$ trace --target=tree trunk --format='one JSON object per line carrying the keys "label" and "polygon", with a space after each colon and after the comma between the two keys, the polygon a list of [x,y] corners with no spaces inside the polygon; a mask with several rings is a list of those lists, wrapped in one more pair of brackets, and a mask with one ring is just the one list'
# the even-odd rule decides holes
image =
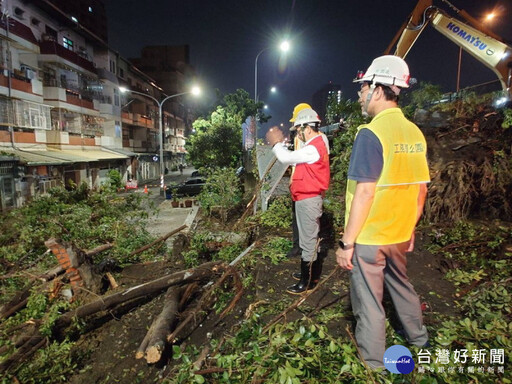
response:
{"label": "tree trunk", "polygon": [[173,286],[169,288],[165,297],[163,310],[155,320],[150,329],[151,335],[145,352],[145,356],[147,363],[151,364],[159,361],[166,346],[166,338],[172,331],[179,309],[179,302],[182,290],[178,287]]}
{"label": "tree trunk", "polygon": [[195,268],[174,273],[146,283],[138,286],[129,288],[123,291],[104,297],[82,306],[73,311],[66,313],[59,318],[56,323],[56,328],[63,328],[70,324],[74,317],[83,318],[100,311],[107,310],[121,303],[147,295],[153,294],[171,286],[193,281],[202,280],[210,277],[220,268],[224,269],[221,261],[216,261],[203,264]]}

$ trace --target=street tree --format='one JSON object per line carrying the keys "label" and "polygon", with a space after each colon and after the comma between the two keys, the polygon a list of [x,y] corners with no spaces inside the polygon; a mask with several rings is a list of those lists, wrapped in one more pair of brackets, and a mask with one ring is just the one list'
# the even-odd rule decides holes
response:
{"label": "street tree", "polygon": [[186,148],[188,152],[188,161],[197,168],[206,167],[210,168],[227,167],[239,167],[242,154],[242,125],[248,116],[253,116],[257,115],[259,120],[263,122],[267,121],[270,117],[259,113],[263,106],[261,102],[257,103],[251,99],[248,93],[244,89],[239,89],[235,92],[224,96],[220,104],[205,118],[199,118],[193,124],[194,133],[186,143]]}

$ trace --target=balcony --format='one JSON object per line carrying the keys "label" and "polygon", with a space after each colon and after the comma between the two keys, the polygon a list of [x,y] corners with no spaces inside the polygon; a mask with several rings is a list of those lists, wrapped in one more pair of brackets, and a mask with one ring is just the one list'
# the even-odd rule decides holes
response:
{"label": "balcony", "polygon": [[8,18],[2,18],[0,21],[0,28],[6,31],[6,20],[10,21],[9,22],[9,33],[13,34],[37,46],[38,42],[34,35],[29,27],[21,23],[12,17]]}
{"label": "balcony", "polygon": [[43,55],[55,55],[88,71],[93,73],[97,73],[92,62],[80,56],[76,53],[72,51],[67,49],[61,45],[54,41],[49,40],[47,41],[42,41],[39,43],[40,49],[40,53]]}
{"label": "balcony", "polygon": [[66,91],[66,102],[70,104],[78,106],[83,108],[87,108],[93,110],[94,110],[94,105],[92,101],[82,98],[78,95],[74,93],[67,90]]}
{"label": "balcony", "polygon": [[[30,79],[25,78],[20,76],[16,76],[15,74],[12,74],[11,79],[11,88],[19,91],[29,93],[33,93]],[[7,87],[8,87],[8,77],[3,74],[0,74],[0,86]]]}

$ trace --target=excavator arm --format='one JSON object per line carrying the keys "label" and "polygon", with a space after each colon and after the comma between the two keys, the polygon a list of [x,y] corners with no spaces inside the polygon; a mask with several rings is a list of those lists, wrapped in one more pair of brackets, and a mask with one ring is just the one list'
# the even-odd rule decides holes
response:
{"label": "excavator arm", "polygon": [[432,0],[419,0],[408,20],[397,33],[385,52],[388,55],[395,46],[394,54],[403,58],[407,55],[412,46],[426,26],[430,24],[440,33],[466,51],[493,71],[497,76],[504,90],[511,93],[512,47],[504,43],[500,37],[485,28],[463,10],[459,10],[452,6],[466,22],[448,16],[446,12],[432,5]]}

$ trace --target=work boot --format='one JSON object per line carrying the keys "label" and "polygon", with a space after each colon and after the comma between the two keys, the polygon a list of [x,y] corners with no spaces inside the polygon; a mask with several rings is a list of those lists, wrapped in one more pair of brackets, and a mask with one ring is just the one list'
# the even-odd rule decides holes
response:
{"label": "work boot", "polygon": [[[321,252],[318,253],[317,254],[317,258],[314,263],[313,261],[313,265],[312,268],[314,272],[316,270],[317,277],[313,272],[312,281],[318,281],[320,278],[322,270],[323,263],[327,253]],[[292,273],[292,278],[296,280],[301,280],[301,272],[296,272]]]}
{"label": "work boot", "polygon": [[307,261],[301,260],[301,278],[299,282],[287,288],[288,293],[296,294],[300,294],[306,291],[314,288],[316,284],[310,281],[310,268],[312,268],[312,263]]}

